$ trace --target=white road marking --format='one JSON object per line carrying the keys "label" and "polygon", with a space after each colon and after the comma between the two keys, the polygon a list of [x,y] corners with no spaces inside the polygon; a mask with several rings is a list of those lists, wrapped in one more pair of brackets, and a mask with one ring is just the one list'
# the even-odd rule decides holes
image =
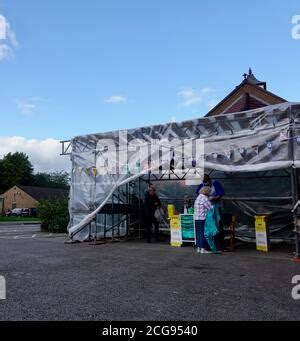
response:
{"label": "white road marking", "polygon": [[14,239],[31,239],[35,237],[32,236],[15,236]]}
{"label": "white road marking", "polygon": [[[62,235],[61,234],[53,235],[53,233],[45,234],[46,233],[42,233],[40,234],[35,234],[27,236],[25,235],[7,235],[1,236],[0,234],[0,239],[5,239],[10,240],[15,239],[26,239],[43,238],[51,238],[62,237]],[[67,235],[63,235],[64,237]]]}

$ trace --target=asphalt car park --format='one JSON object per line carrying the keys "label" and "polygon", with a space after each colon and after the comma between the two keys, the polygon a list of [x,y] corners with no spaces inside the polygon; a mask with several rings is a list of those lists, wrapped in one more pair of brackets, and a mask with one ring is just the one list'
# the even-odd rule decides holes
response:
{"label": "asphalt car park", "polygon": [[65,244],[68,239],[66,234],[52,235],[46,232],[42,232],[37,224],[19,225],[8,224],[0,226],[0,275],[6,279],[6,300],[0,300],[0,320],[166,320],[299,320],[300,301],[292,297],[292,278],[296,275],[300,275],[300,264],[292,262],[292,248],[288,246],[278,246],[268,253],[257,252],[253,245],[240,246],[235,252],[217,255],[201,255],[196,253],[193,247],[172,248],[167,242],[146,244],[144,240],[123,241],[98,245],[87,243]]}

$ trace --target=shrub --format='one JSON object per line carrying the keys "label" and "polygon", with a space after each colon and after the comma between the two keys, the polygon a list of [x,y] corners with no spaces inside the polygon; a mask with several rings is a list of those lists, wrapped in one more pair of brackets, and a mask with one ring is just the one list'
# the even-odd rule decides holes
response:
{"label": "shrub", "polygon": [[43,230],[56,233],[63,232],[63,233],[67,232],[67,228],[69,220],[68,203],[68,198],[60,198],[58,199],[53,199],[41,200],[38,205],[38,216],[41,221],[41,226]]}

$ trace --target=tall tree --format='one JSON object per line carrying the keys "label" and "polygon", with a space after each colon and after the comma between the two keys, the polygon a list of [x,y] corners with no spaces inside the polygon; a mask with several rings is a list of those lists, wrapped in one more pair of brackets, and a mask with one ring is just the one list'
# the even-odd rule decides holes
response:
{"label": "tall tree", "polygon": [[64,171],[59,172],[43,173],[38,173],[34,175],[34,185],[40,187],[45,187],[60,188],[65,189],[69,188],[70,178],[69,173]]}
{"label": "tall tree", "polygon": [[66,189],[69,188],[71,179],[69,173],[65,171],[60,171],[62,172],[54,172],[50,173],[51,180],[53,184],[53,187],[62,188]]}
{"label": "tall tree", "polygon": [[3,180],[4,182],[3,173],[3,161],[4,160],[0,159],[0,195],[3,191],[4,193],[4,187]]}
{"label": "tall tree", "polygon": [[33,167],[26,154],[21,152],[17,152],[13,153],[9,153],[3,157],[0,163],[0,176],[1,182],[0,180],[1,189],[5,191],[15,185],[28,185],[32,184],[33,180]]}

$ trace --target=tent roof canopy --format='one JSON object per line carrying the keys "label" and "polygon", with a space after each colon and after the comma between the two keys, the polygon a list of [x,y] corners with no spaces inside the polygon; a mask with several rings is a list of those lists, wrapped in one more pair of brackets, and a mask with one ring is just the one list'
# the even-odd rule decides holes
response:
{"label": "tent roof canopy", "polygon": [[75,136],[72,141],[80,140],[85,141],[102,138],[113,138],[117,136],[119,132],[126,132],[130,135],[138,136],[140,134],[151,131],[151,136],[157,137],[156,133],[163,130],[166,131],[170,128],[180,127],[180,129],[195,127],[199,128],[198,135],[205,137],[207,137],[215,135],[211,129],[219,126],[224,133],[237,132],[245,130],[252,130],[261,127],[264,129],[269,127],[273,127],[274,123],[273,118],[279,115],[278,119],[279,121],[284,114],[286,119],[288,112],[292,111],[298,113],[300,121],[300,103],[292,102],[287,102],[279,104],[273,105],[247,111],[207,117],[202,117],[197,119],[187,120],[176,122],[171,122],[163,124],[118,130],[113,131]]}
{"label": "tent roof canopy", "polygon": [[[150,143],[153,139],[158,140],[166,139],[170,141],[174,139],[185,140],[203,139],[205,144],[205,167],[222,171],[256,171],[291,167],[294,162],[297,166],[300,159],[300,151],[295,151],[294,145],[297,146],[300,141],[296,139],[298,134],[298,125],[300,121],[300,104],[288,102],[274,105],[248,111],[216,116],[207,117],[179,122],[173,122],[164,124],[110,132],[77,136],[72,139],[72,156],[86,153],[97,149],[97,143],[103,139],[113,140],[118,147],[121,132],[126,133],[128,142],[138,138]],[[92,165],[93,159],[86,160]],[[229,157],[230,150],[235,154]],[[243,148],[248,152],[242,153]],[[283,138],[287,133],[289,137]],[[293,141],[298,143],[290,143]]]}
{"label": "tent roof canopy", "polygon": [[[74,137],[71,142],[72,146],[72,164],[73,168],[70,206],[71,220],[70,235],[72,236],[83,230],[88,223],[93,220],[107,202],[117,188],[146,174],[153,169],[148,157],[143,160],[148,166],[133,174],[118,172],[113,174],[105,173],[90,172],[91,167],[97,168],[97,158],[103,157],[102,151],[97,149],[99,141],[107,138],[114,143],[118,149],[120,138],[120,132],[126,133],[126,143],[138,139],[151,143],[153,139],[160,141],[165,139],[169,141],[176,139],[181,143],[187,139],[194,141],[199,139],[204,141],[204,168],[226,172],[254,172],[289,168],[293,166],[300,167],[300,103],[286,103],[269,106],[249,111],[177,122],[125,130],[79,136]],[[192,168],[184,159],[184,168]],[[86,230],[79,238],[83,240],[86,236]],[[119,169],[125,165],[118,164]],[[136,149],[131,154],[137,154]],[[83,173],[83,169],[90,170]]]}

